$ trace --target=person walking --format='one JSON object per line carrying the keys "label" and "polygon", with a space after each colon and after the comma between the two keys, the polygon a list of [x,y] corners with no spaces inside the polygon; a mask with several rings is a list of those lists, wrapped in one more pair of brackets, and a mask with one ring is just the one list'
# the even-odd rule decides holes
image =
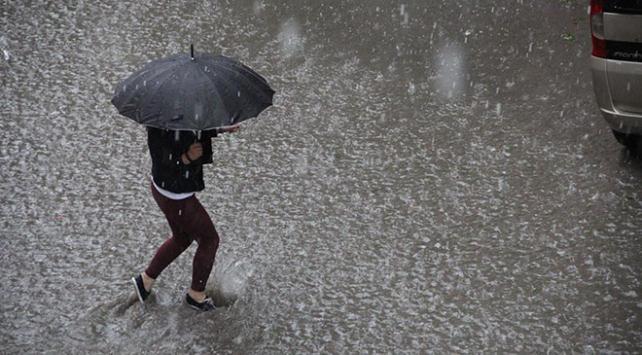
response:
{"label": "person walking", "polygon": [[265,78],[249,67],[237,60],[220,54],[196,53],[191,43],[189,53],[179,53],[150,61],[116,85],[111,102],[117,109],[119,114],[147,127],[149,149],[152,161],[152,174],[151,189],[153,197],[167,219],[173,235],[161,245],[145,270],[132,279],[138,298],[143,305],[150,293],[155,280],[194,240],[199,244],[193,259],[192,282],[186,294],[187,304],[199,310],[210,310],[215,307],[212,301],[204,292],[219,244],[219,236],[210,217],[194,194],[204,189],[203,165],[212,163],[211,139],[222,133],[238,132],[241,122],[256,117],[273,104],[274,91]]}
{"label": "person walking", "polygon": [[166,218],[172,234],[158,249],[145,270],[136,276],[132,280],[138,300],[143,304],[150,294],[154,282],[166,267],[170,264],[195,241],[199,243],[193,259],[191,284],[185,297],[187,304],[193,308],[202,311],[208,311],[215,308],[211,298],[205,294],[205,288],[212,269],[219,244],[219,236],[209,215],[194,194],[204,189],[203,166],[212,163],[212,139],[220,133],[231,133],[239,130],[239,124],[206,131],[173,130],[147,127],[148,145],[152,163],[151,194]]}

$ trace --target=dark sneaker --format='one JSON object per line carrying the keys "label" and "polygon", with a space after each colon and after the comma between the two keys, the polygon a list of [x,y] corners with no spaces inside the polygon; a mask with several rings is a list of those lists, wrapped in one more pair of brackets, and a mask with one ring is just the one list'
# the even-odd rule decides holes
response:
{"label": "dark sneaker", "polygon": [[131,279],[134,285],[136,294],[138,297],[139,301],[143,304],[150,294],[152,292],[148,292],[144,287],[144,286],[141,274]]}
{"label": "dark sneaker", "polygon": [[211,298],[207,297],[204,301],[200,303],[196,301],[188,294],[186,294],[186,301],[189,306],[197,310],[202,311],[208,311],[212,310],[216,308]]}

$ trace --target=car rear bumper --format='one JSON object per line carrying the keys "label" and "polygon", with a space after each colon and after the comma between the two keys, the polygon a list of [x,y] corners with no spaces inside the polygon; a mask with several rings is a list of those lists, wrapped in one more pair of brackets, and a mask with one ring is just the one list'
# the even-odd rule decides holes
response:
{"label": "car rear bumper", "polygon": [[601,108],[600,109],[601,113],[609,125],[612,129],[623,133],[632,134],[642,135],[642,115],[638,115],[619,112],[611,111]]}
{"label": "car rear bumper", "polygon": [[[638,90],[625,90],[628,89],[637,89],[637,85],[628,84],[624,89],[613,86],[615,77],[619,75],[626,74],[633,78],[639,78],[642,71],[642,62],[637,62],[619,61],[591,56],[591,68],[593,80],[593,86],[600,111],[611,128],[619,132],[637,134],[642,134],[642,112],[639,111],[639,107],[642,107],[642,94],[635,92]],[[626,104],[622,104],[618,97],[614,100],[613,95],[619,96],[620,100],[623,94],[627,96]],[[615,67],[617,72],[613,73]]]}

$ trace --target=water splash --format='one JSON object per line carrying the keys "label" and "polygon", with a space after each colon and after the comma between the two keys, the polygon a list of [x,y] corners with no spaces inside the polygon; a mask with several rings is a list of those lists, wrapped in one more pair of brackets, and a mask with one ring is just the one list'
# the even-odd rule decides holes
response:
{"label": "water splash", "polygon": [[245,293],[248,283],[254,272],[254,267],[246,261],[242,260],[235,260],[229,259],[223,261],[219,264],[215,265],[212,278],[213,289],[208,292],[217,305],[230,305]]}
{"label": "water splash", "polygon": [[291,18],[283,23],[277,37],[282,53],[285,57],[290,57],[302,55],[304,50],[304,44],[305,40],[301,32],[301,27],[297,21],[293,18]]}
{"label": "water splash", "polygon": [[441,97],[449,99],[455,99],[462,95],[464,90],[466,73],[464,49],[458,43],[445,43],[436,53],[434,60],[434,64],[437,69],[437,75],[436,80],[437,92]]}

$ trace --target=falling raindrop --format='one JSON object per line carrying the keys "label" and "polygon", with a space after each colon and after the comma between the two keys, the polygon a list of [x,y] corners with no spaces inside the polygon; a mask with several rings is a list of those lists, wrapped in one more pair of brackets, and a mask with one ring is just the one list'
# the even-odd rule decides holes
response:
{"label": "falling raindrop", "polygon": [[197,122],[203,115],[204,111],[204,104],[199,101],[194,104],[194,117]]}
{"label": "falling raindrop", "polygon": [[188,179],[189,179],[189,170],[185,172],[185,178]]}
{"label": "falling raindrop", "polygon": [[237,91],[237,97],[241,97],[241,92],[239,91],[241,90]]}
{"label": "falling raindrop", "polygon": [[165,186],[165,182],[163,182],[165,181],[161,182],[161,187],[164,188]]}
{"label": "falling raindrop", "polygon": [[402,23],[403,26],[408,25],[409,21],[409,14],[410,13],[406,12],[406,5],[404,4],[403,3],[400,7],[400,14],[403,18]]}
{"label": "falling raindrop", "polygon": [[200,140],[201,140],[201,135],[202,131],[200,130],[198,131],[197,132],[197,139]]}
{"label": "falling raindrop", "polygon": [[180,139],[180,133],[177,129],[177,131],[175,131],[175,141],[177,141],[177,143]]}
{"label": "falling raindrop", "polygon": [[445,43],[439,50],[433,60],[437,67],[437,79],[436,83],[440,95],[449,99],[460,96],[463,92],[463,89],[465,85],[466,69],[464,54],[463,50],[457,43]]}
{"label": "falling raindrop", "polygon": [[291,18],[281,25],[281,29],[277,37],[283,54],[287,57],[292,57],[303,53],[304,49],[305,38],[302,34],[301,28],[298,22],[293,18]]}
{"label": "falling raindrop", "polygon": [[169,156],[169,160],[172,160],[173,156],[174,155],[170,153]]}
{"label": "falling raindrop", "polygon": [[467,43],[468,41],[468,37],[473,33],[472,30],[469,29],[465,31],[464,36],[465,36],[464,39],[464,43]]}
{"label": "falling raindrop", "polygon": [[7,48],[8,48],[9,45],[7,40],[4,36],[0,36],[0,48],[2,51],[3,56],[5,61],[8,62],[11,60],[11,55]]}
{"label": "falling raindrop", "polygon": [[182,211],[183,210],[179,209],[178,214],[180,217],[182,215]]}
{"label": "falling raindrop", "polygon": [[415,83],[410,82],[409,85],[408,92],[410,95],[414,95],[416,92],[416,88],[414,84]]}

